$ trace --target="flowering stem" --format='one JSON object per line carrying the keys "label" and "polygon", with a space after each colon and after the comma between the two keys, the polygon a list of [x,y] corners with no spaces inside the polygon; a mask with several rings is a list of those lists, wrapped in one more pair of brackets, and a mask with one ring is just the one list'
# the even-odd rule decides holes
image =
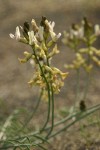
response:
{"label": "flowering stem", "polygon": [[[50,83],[51,91],[51,111],[52,109],[51,113],[52,121],[51,128],[46,137],[47,139],[48,137],[51,133],[53,129],[54,125],[54,91],[53,90],[52,83]],[[49,59],[47,59],[47,65],[50,66],[49,61]],[[51,72],[50,74],[50,79],[51,77]]]}
{"label": "flowering stem", "polygon": [[51,98],[52,102],[51,100],[52,104],[51,108],[52,106],[52,124],[49,132],[46,137],[47,138],[48,138],[52,131],[54,126],[54,95],[52,85],[51,86],[51,95],[52,97]]}
{"label": "flowering stem", "polygon": [[44,125],[40,131],[40,132],[44,131],[44,130],[48,123],[50,118],[50,87],[48,82],[46,78],[41,65],[37,57],[34,47],[32,47],[34,54],[35,57],[37,62],[38,62],[38,64],[40,68],[42,74],[47,86],[48,94],[48,112],[47,119]]}
{"label": "flowering stem", "polygon": [[[87,72],[86,83],[84,93],[83,98],[84,102],[86,99],[89,87],[90,76],[90,72]],[[88,38],[87,40],[87,45],[88,49],[87,58],[87,64],[90,65],[90,57],[89,53],[91,49],[90,48],[90,43]]]}

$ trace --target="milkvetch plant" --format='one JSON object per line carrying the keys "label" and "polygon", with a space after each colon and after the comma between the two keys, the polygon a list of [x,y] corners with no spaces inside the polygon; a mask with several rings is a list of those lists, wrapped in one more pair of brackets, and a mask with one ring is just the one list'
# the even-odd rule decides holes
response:
{"label": "milkvetch plant", "polygon": [[[67,64],[66,63],[65,68],[70,69],[72,69],[76,70],[77,74],[76,89],[76,98],[75,103],[79,102],[84,104],[84,100],[85,101],[88,89],[89,83],[90,74],[93,69],[93,68],[95,65],[99,67],[100,67],[100,50],[93,46],[95,42],[98,38],[100,35],[100,26],[97,24],[93,26],[87,19],[87,18],[84,17],[80,25],[76,24],[72,24],[71,28],[70,28],[69,32],[64,31],[64,36],[62,40],[62,42],[66,45],[71,49],[73,50],[75,57],[71,64]],[[86,86],[83,88],[85,89],[84,91],[83,98],[80,99],[79,92],[80,94],[80,75],[81,69],[85,69],[84,70],[87,75],[86,80]]]}
{"label": "milkvetch plant", "polygon": [[[28,45],[31,47],[31,51],[24,51],[24,58],[18,58],[21,63],[26,63],[29,61],[33,68],[33,75],[28,83],[32,87],[38,86],[40,89],[40,96],[38,100],[37,99],[37,104],[34,110],[26,122],[20,125],[20,123],[14,118],[20,112],[16,111],[10,116],[8,118],[4,124],[1,129],[0,136],[0,149],[5,149],[24,150],[30,150],[34,148],[37,148],[46,150],[45,143],[49,144],[48,140],[56,136],[60,133],[66,130],[79,121],[96,111],[100,109],[100,104],[87,108],[85,102],[86,96],[88,91],[89,79],[91,73],[95,65],[100,66],[100,50],[99,50],[93,46],[94,43],[97,39],[100,34],[100,26],[98,25],[93,26],[85,17],[80,24],[81,25],[73,24],[69,32],[64,31],[64,38],[62,39],[63,43],[67,45],[71,49],[72,49],[75,55],[75,58],[71,64],[64,65],[68,69],[74,69],[77,74],[76,89],[75,102],[74,107],[76,108],[77,100],[80,105],[80,109],[76,110],[75,108],[70,114],[70,107],[65,117],[58,121],[54,122],[54,94],[58,94],[61,88],[64,84],[64,80],[67,76],[69,72],[63,72],[57,68],[53,66],[52,61],[55,55],[59,53],[57,43],[60,37],[61,37],[61,33],[56,34],[54,31],[55,22],[48,21],[46,17],[42,17],[39,27],[34,19],[32,19],[31,23],[25,22],[23,26],[17,26],[16,29],[15,34],[10,34],[11,38]],[[27,125],[32,118],[40,103],[41,99],[47,102],[48,105],[47,110],[48,110],[47,114],[47,118],[45,122],[41,128],[37,130],[30,131]],[[80,99],[80,73],[82,68],[87,75],[86,82],[85,90],[83,93],[83,97],[84,98]],[[19,131],[12,132],[13,126],[14,128],[14,124],[19,127]]]}
{"label": "milkvetch plant", "polygon": [[42,19],[40,23],[40,26],[37,25],[35,20],[33,18],[31,22],[31,27],[28,22],[25,22],[23,26],[24,27],[16,27],[15,35],[11,34],[10,35],[11,38],[29,45],[32,49],[32,52],[29,52],[25,51],[24,54],[25,57],[23,59],[19,59],[19,60],[21,63],[25,63],[30,60],[30,62],[33,66],[34,68],[33,75],[32,79],[28,82],[30,85],[31,86],[36,86],[40,87],[41,91],[41,98],[48,101],[48,113],[47,120],[44,126],[41,131],[43,131],[47,124],[49,120],[50,116],[50,111],[52,114],[52,127],[50,132],[52,131],[54,122],[54,95],[55,93],[59,93],[61,88],[64,84],[63,80],[65,79],[68,74],[69,73],[64,73],[57,68],[53,66],[52,67],[51,60],[55,54],[56,55],[59,51],[57,46],[57,42],[61,35],[61,33],[56,34],[54,31],[55,22],[50,22],[45,18],[47,17],[42,17]]}

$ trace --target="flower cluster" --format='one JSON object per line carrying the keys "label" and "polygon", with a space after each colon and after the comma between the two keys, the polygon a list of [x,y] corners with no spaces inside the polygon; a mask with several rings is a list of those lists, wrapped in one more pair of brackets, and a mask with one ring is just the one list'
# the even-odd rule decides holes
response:
{"label": "flower cluster", "polygon": [[63,81],[67,75],[69,73],[64,73],[51,65],[51,60],[54,55],[58,53],[59,53],[59,51],[57,47],[57,40],[60,38],[61,34],[61,33],[56,34],[54,31],[55,22],[50,22],[45,18],[47,17],[42,17],[42,19],[40,23],[40,26],[37,26],[36,22],[33,18],[30,26],[28,22],[25,22],[24,24],[22,28],[22,26],[18,27],[18,25],[16,28],[15,35],[11,34],[10,35],[11,38],[24,43],[30,45],[32,49],[32,52],[29,52],[25,51],[24,54],[25,55],[24,59],[20,59],[18,60],[22,63],[28,62],[26,61],[30,60],[30,62],[34,68],[34,74],[32,78],[28,83],[32,86],[34,86],[32,85],[39,86],[46,94],[47,89],[51,90],[51,86],[52,86],[54,93],[58,93],[63,85]]}
{"label": "flower cluster", "polygon": [[[97,39],[99,35],[100,37],[100,26],[96,24],[96,25],[93,26],[90,22],[88,22],[87,18],[84,18],[82,21],[80,26],[76,24],[73,24],[69,32],[64,31],[64,38],[62,39],[63,43],[67,45],[70,48],[74,50],[75,54],[75,60],[69,65],[65,65],[65,67],[72,69],[80,69],[78,68],[82,67],[88,72],[90,72],[93,67],[94,63],[95,64],[98,66],[100,66],[100,50],[99,50],[92,46]],[[81,47],[85,46],[84,47],[84,48]]]}

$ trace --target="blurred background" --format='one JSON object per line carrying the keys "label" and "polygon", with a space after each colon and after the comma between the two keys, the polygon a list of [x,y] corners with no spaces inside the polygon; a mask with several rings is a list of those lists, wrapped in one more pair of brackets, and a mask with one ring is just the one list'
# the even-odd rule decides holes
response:
{"label": "blurred background", "polygon": [[[0,103],[0,111],[6,115],[12,112],[15,108],[24,107],[32,108],[36,99],[38,93],[36,92],[37,90],[29,87],[27,83],[31,78],[33,73],[31,65],[29,63],[25,64],[20,64],[17,57],[22,58],[23,56],[23,52],[29,49],[25,44],[19,43],[14,40],[10,39],[9,33],[14,33],[16,26],[21,25],[26,21],[30,22],[33,17],[39,23],[42,16],[46,16],[48,20],[55,21],[56,25],[55,29],[56,33],[61,32],[61,33],[65,30],[69,29],[69,26],[73,23],[80,23],[80,22],[84,16],[87,16],[90,21],[94,24],[95,23],[100,24],[100,0],[93,0],[89,1],[85,0],[0,0],[0,98],[2,105]],[[66,103],[67,104],[71,103],[71,97],[73,97],[73,92],[75,84],[74,83],[75,81],[72,75],[71,75],[66,79],[64,88],[61,90],[61,94],[57,96],[58,102],[62,105]],[[59,40],[58,46],[61,53],[57,55],[53,61],[53,65],[54,64],[62,70],[66,71],[63,66],[66,62],[67,63],[71,61],[72,55],[67,47],[62,44],[61,40]],[[95,87],[92,91],[89,99],[91,102],[91,98],[95,97],[95,101],[99,101],[98,100],[100,85],[100,77],[97,72],[95,82]],[[100,42],[98,42],[98,47],[100,47]],[[72,87],[72,91],[71,88],[69,88]],[[70,94],[70,96],[67,95]],[[69,97],[69,99],[66,98]]]}

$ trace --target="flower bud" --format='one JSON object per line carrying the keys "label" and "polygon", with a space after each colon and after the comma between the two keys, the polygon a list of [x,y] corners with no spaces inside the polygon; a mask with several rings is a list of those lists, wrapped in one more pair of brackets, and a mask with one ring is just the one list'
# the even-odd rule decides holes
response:
{"label": "flower bud", "polygon": [[33,30],[35,33],[38,32],[38,27],[34,19],[33,18],[31,22]]}
{"label": "flower bud", "polygon": [[97,23],[94,27],[95,35],[98,36],[100,35],[100,27]]}

